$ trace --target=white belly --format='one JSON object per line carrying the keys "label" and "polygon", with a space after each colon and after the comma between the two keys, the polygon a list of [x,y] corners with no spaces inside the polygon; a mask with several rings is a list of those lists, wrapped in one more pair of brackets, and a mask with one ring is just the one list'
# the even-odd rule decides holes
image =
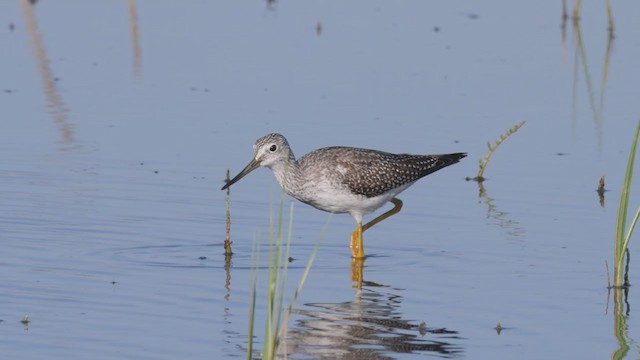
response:
{"label": "white belly", "polygon": [[397,195],[414,183],[410,183],[398,188],[392,190],[382,195],[369,198],[363,195],[357,195],[345,190],[338,191],[334,188],[330,192],[320,188],[324,185],[320,183],[316,186],[319,187],[318,191],[309,192],[310,197],[302,201],[321,210],[334,213],[351,213],[357,220],[364,215],[371,213],[378,209]]}

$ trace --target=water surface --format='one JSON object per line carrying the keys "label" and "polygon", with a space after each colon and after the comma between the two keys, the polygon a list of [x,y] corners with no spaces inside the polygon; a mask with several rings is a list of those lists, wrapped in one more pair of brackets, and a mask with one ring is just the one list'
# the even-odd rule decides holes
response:
{"label": "water surface", "polygon": [[[246,357],[253,243],[260,239],[260,258],[266,259],[270,209],[277,209],[281,193],[269,171],[260,169],[233,186],[231,197],[233,257],[225,263],[222,246],[225,235],[225,193],[219,191],[227,168],[236,173],[250,160],[253,141],[268,132],[283,132],[298,156],[322,146],[345,145],[415,153],[469,152],[465,161],[426,178],[403,193],[403,211],[366,232],[362,290],[354,287],[348,240],[355,223],[348,215],[332,215],[315,262],[296,305],[284,348],[291,358],[530,358],[605,358],[621,347],[614,331],[613,299],[607,300],[607,267],[612,262],[614,225],[620,186],[636,121],[638,34],[636,3],[615,4],[616,36],[610,41],[603,4],[584,4],[578,28],[562,21],[560,4],[485,2],[481,4],[410,2],[395,4],[380,1],[345,4],[312,2],[96,2],[67,1],[55,2],[4,1],[0,7],[3,118],[0,133],[0,349],[5,357],[78,359]],[[326,222],[329,214],[295,203],[288,299]],[[524,118],[528,123],[497,150],[486,171],[485,193],[463,178],[474,175],[487,143]],[[632,286],[628,297],[626,341],[635,355],[639,325],[632,310],[638,291]],[[261,267],[256,326],[257,347],[261,346],[265,316],[265,266]],[[604,173],[608,191],[602,206],[594,189]],[[630,282],[640,271],[634,256],[634,238],[631,245]],[[633,190],[631,207],[640,204],[640,191]]]}

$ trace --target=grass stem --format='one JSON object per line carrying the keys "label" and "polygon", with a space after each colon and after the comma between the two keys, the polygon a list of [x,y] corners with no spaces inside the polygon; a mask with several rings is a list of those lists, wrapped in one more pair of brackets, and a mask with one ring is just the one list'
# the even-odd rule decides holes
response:
{"label": "grass stem", "polygon": [[628,210],[630,190],[635,159],[637,145],[640,134],[640,120],[639,120],[631,148],[627,165],[626,173],[621,191],[617,219],[615,240],[614,259],[615,263],[614,268],[614,281],[613,286],[618,288],[628,286],[623,269],[623,265],[625,254],[628,254],[627,250],[630,238],[640,215],[640,207],[636,213],[628,230],[626,225]]}
{"label": "grass stem", "polygon": [[[326,231],[328,220],[311,254],[301,278],[296,288],[292,299],[286,311],[284,309],[284,297],[287,281],[288,265],[290,257],[290,251],[293,228],[293,212],[294,206],[292,202],[289,209],[289,221],[286,236],[283,230],[284,193],[282,193],[277,219],[274,219],[273,207],[270,211],[269,240],[267,282],[267,295],[266,327],[264,338],[263,359],[274,359],[278,353],[278,348],[286,334],[286,325],[292,312],[296,300],[308,275],[318,249],[320,242]],[[256,303],[256,293],[259,265],[259,246],[254,245],[252,257],[252,271],[254,272],[253,287],[250,297],[249,330],[248,349],[247,358],[250,359],[253,354],[253,333]],[[274,235],[274,221],[277,221],[276,231]],[[287,236],[286,244],[282,239]]]}
{"label": "grass stem", "polygon": [[489,141],[487,144],[488,150],[484,157],[479,160],[479,170],[475,178],[471,178],[467,177],[467,180],[474,180],[478,182],[482,182],[486,179],[483,176],[487,165],[491,157],[497,148],[510,136],[520,129],[527,121],[523,120],[500,135],[500,136],[492,145]]}

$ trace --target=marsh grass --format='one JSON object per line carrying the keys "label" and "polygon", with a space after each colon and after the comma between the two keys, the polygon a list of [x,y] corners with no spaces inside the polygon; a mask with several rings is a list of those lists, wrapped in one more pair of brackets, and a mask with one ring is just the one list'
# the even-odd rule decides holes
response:
{"label": "marsh grass", "polygon": [[628,228],[626,225],[628,214],[629,197],[635,159],[636,150],[640,131],[640,121],[638,121],[637,128],[633,139],[621,192],[617,217],[615,241],[614,259],[615,263],[614,268],[614,275],[613,288],[620,288],[629,287],[629,284],[623,267],[625,256],[628,256],[628,244],[640,214],[640,206],[637,210]]}
{"label": "marsh grass", "polygon": [[[286,310],[284,308],[284,299],[290,255],[290,247],[292,235],[293,215],[294,204],[292,202],[289,208],[289,221],[286,235],[283,230],[284,193],[282,194],[278,214],[276,230],[274,235],[274,225],[273,208],[270,214],[268,257],[267,261],[268,269],[267,274],[266,315],[267,319],[264,337],[263,359],[275,359],[278,347],[286,335],[286,326],[296,300],[305,282],[316,255],[320,243],[325,233],[328,224],[328,220],[310,256],[304,271],[298,283],[293,296]],[[250,298],[250,305],[247,359],[251,359],[253,352],[253,345],[258,278],[260,266],[259,241],[257,246],[254,242],[252,258],[253,283]],[[286,236],[286,244],[284,239]]]}
{"label": "marsh grass", "polygon": [[259,242],[254,241],[253,244],[251,260],[252,278],[252,286],[250,296],[249,321],[248,328],[248,336],[247,359],[250,360],[253,353],[253,345],[255,316],[256,296],[257,284],[258,280],[259,256]]}
{"label": "marsh grass", "polygon": [[[618,343],[618,348],[612,354],[611,359],[626,359],[630,348],[630,344],[635,345],[636,351],[640,351],[638,346],[629,335],[629,327],[627,321],[630,314],[630,309],[628,300],[629,290],[629,277],[630,253],[628,249],[628,244],[640,214],[640,206],[627,229],[626,222],[628,214],[629,197],[638,139],[640,135],[640,121],[639,119],[631,147],[625,175],[621,192],[617,217],[615,243],[614,258],[615,263],[614,267],[613,286],[609,280],[608,288],[609,289],[608,298],[613,291],[614,329],[614,335]],[[607,278],[610,280],[608,266],[607,266]]]}
{"label": "marsh grass", "polygon": [[487,144],[488,150],[484,157],[479,160],[479,170],[475,178],[466,177],[466,181],[473,180],[478,182],[482,182],[486,179],[483,176],[487,165],[492,156],[495,151],[506,139],[512,135],[522,127],[527,121],[523,120],[506,131],[502,134],[500,136],[493,144],[489,142]]}

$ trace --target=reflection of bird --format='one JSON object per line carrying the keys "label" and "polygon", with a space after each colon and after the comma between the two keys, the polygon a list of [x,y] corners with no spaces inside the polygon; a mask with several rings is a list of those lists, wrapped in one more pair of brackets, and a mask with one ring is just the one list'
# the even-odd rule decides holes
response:
{"label": "reflection of bird", "polygon": [[295,310],[298,316],[294,324],[287,328],[287,336],[282,339],[281,349],[282,357],[328,359],[336,358],[381,360],[398,357],[403,358],[404,354],[437,356],[443,358],[449,358],[462,354],[461,339],[457,331],[446,328],[428,326],[423,321],[418,325],[412,320],[406,319],[403,313],[403,297],[396,293],[384,292],[385,284],[380,290],[367,289],[360,291],[356,300],[333,303],[308,303],[299,309]]}
{"label": "reflection of bird", "polygon": [[[419,179],[442,168],[456,163],[467,155],[463,153],[432,155],[395,154],[374,150],[346,147],[327,147],[310,152],[297,160],[284,136],[273,133],[258,139],[254,145],[254,158],[239,174],[225,184],[222,191],[258,167],[263,166],[270,168],[283,189],[290,195],[303,202],[325,211],[335,213],[350,213],[357,222],[357,227],[353,232],[351,238],[351,250],[353,258],[364,258],[362,232],[381,221],[399,212],[403,202],[395,197]],[[363,215],[373,212],[389,201],[394,204],[395,207],[362,226]]]}

